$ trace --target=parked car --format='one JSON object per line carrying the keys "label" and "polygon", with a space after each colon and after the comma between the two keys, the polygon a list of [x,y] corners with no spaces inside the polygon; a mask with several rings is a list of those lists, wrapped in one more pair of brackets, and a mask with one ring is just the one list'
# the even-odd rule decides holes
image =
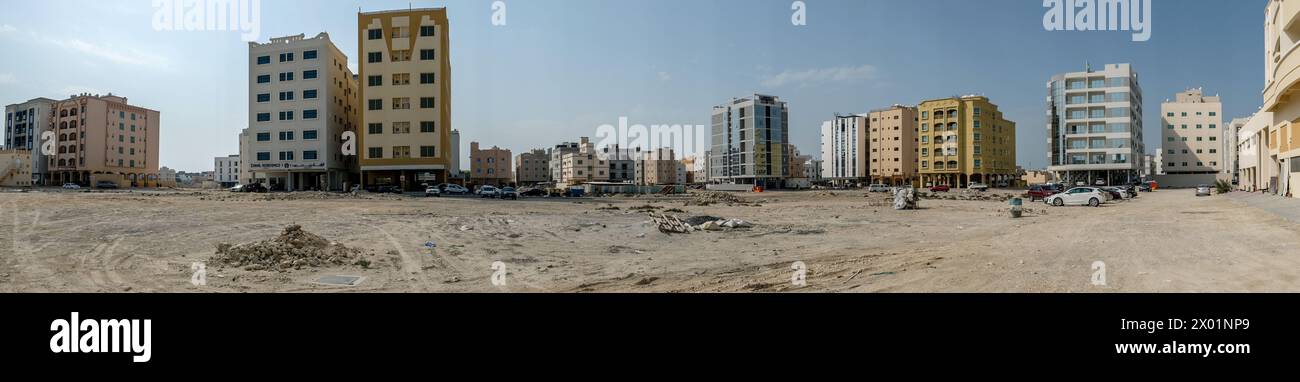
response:
{"label": "parked car", "polygon": [[425,194],[426,197],[440,197],[442,193],[442,191],[436,186],[429,186],[431,187],[426,187]]}
{"label": "parked car", "polygon": [[1106,197],[1100,189],[1089,187],[1076,187],[1065,192],[1052,195],[1047,198],[1045,202],[1050,205],[1059,207],[1069,205],[1085,205],[1094,207],[1099,206],[1105,201]]}
{"label": "parked car", "polygon": [[240,184],[242,185],[237,185],[229,188],[228,191],[236,193],[242,192],[244,185]]}
{"label": "parked car", "polygon": [[1121,200],[1128,199],[1132,198],[1132,194],[1127,189],[1119,187],[1100,187],[1105,191],[1110,192],[1114,200]]}
{"label": "parked car", "polygon": [[401,187],[397,186],[387,185],[382,186],[378,186],[375,190],[376,193],[390,193],[399,194],[403,193]]}
{"label": "parked car", "polygon": [[883,184],[870,184],[867,191],[872,193],[879,192],[886,193],[891,191],[891,187],[887,185]]}
{"label": "parked car", "polygon": [[531,188],[520,191],[520,196],[534,197],[538,197],[547,195],[547,191],[543,189],[539,188]]}
{"label": "parked car", "polygon": [[62,185],[63,190],[64,189],[69,189],[74,190],[82,188],[77,184],[73,183],[66,183]]}
{"label": "parked car", "polygon": [[949,192],[950,190],[950,186],[946,185],[935,185],[928,188],[932,192]]}
{"label": "parked car", "polygon": [[1035,185],[1030,187],[1026,193],[1026,195],[1031,201],[1044,200],[1048,197],[1059,193],[1056,188],[1048,185]]}
{"label": "parked car", "polygon": [[1208,185],[1203,184],[1196,187],[1196,196],[1200,197],[1201,196],[1212,196],[1212,188]]}
{"label": "parked car", "polygon": [[506,187],[498,190],[498,197],[502,199],[507,199],[518,200],[520,196],[519,192],[515,188],[511,187]]}
{"label": "parked car", "polygon": [[477,192],[478,195],[482,198],[493,198],[498,196],[499,190],[494,186],[481,186]]}
{"label": "parked car", "polygon": [[1144,182],[1142,183],[1138,183],[1136,186],[1137,190],[1141,192],[1152,192],[1153,188],[1151,183],[1149,182]]}
{"label": "parked car", "polygon": [[467,195],[471,192],[466,188],[460,185],[454,184],[444,184],[437,186],[443,193],[451,195]]}
{"label": "parked car", "polygon": [[96,188],[103,189],[117,189],[118,185],[116,182],[112,181],[101,180],[96,183]]}
{"label": "parked car", "polygon": [[1094,182],[1095,187],[1096,186],[1104,186],[1108,183],[1105,180],[1099,179]]}
{"label": "parked car", "polygon": [[968,189],[971,190],[977,191],[981,191],[981,192],[989,190],[989,185],[983,183],[977,182],[973,182],[968,185]]}

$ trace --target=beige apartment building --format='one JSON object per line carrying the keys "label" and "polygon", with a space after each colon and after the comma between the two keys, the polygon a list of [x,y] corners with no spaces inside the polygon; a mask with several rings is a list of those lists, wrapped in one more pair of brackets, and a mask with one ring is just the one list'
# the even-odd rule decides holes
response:
{"label": "beige apartment building", "polygon": [[498,186],[510,184],[514,179],[511,161],[512,154],[510,150],[494,146],[489,149],[480,149],[479,142],[470,142],[470,160],[471,164],[470,175],[470,180],[472,184]]}
{"label": "beige apartment building", "polygon": [[1201,88],[1186,90],[1177,94],[1174,100],[1165,102],[1161,104],[1162,124],[1162,155],[1164,175],[1157,178],[1162,187],[1192,187],[1202,184],[1212,184],[1223,175],[1225,161],[1222,138],[1222,104],[1219,96],[1205,96]]}
{"label": "beige apartment building", "polygon": [[1270,151],[1267,144],[1269,131],[1273,121],[1272,113],[1260,111],[1250,117],[1246,123],[1240,129],[1238,133],[1237,145],[1239,176],[1238,189],[1251,192],[1274,192],[1278,189],[1276,183],[1278,167],[1270,158]]}
{"label": "beige apartment building", "polygon": [[362,181],[365,186],[391,185],[414,191],[424,183],[445,183],[454,163],[451,136],[451,101],[449,41],[449,26],[446,8],[414,8],[416,9],[358,13],[359,69],[359,96],[362,106],[359,152]]}
{"label": "beige apartment building", "polygon": [[635,168],[634,183],[640,185],[671,185],[686,184],[686,168],[681,161],[676,159],[674,151],[668,148],[661,148],[641,153],[641,157],[635,161]]}
{"label": "beige apartment building", "polygon": [[1293,0],[1270,0],[1266,9],[1265,32],[1266,54],[1264,62],[1266,66],[1263,111],[1271,113],[1273,117],[1263,144],[1267,149],[1266,155],[1260,158],[1260,167],[1269,168],[1260,172],[1271,175],[1263,185],[1271,193],[1293,197],[1300,195],[1296,190],[1300,187],[1300,100],[1296,100],[1295,93],[1300,90],[1300,49],[1296,49],[1300,44],[1300,2]]}
{"label": "beige apartment building", "polygon": [[549,165],[551,153],[543,149],[535,149],[530,152],[518,154],[515,158],[515,183],[520,186],[527,185],[533,185],[550,182],[550,165]]}
{"label": "beige apartment building", "polygon": [[110,94],[104,96],[83,94],[53,104],[49,130],[55,133],[56,154],[47,158],[51,184],[77,183],[83,186],[91,186],[100,181],[114,181],[121,187],[156,187],[158,174],[160,112],[129,104],[127,98]]}
{"label": "beige apartment building", "polygon": [[28,150],[12,149],[0,150],[0,187],[28,187],[33,185],[32,168],[32,151]]}
{"label": "beige apartment building", "polygon": [[965,96],[924,101],[918,106],[919,116],[919,182],[921,186],[944,185],[963,188],[975,182],[995,185],[1013,181],[1017,178],[1015,143],[1015,123],[1004,118],[998,107],[983,96]]}
{"label": "beige apartment building", "polygon": [[869,129],[866,135],[866,145],[869,161],[866,166],[869,170],[868,177],[873,184],[910,185],[918,178],[917,163],[919,133],[917,125],[918,119],[916,108],[899,105],[895,105],[889,108],[872,111],[867,115]]}
{"label": "beige apartment building", "polygon": [[575,185],[593,182],[607,182],[611,177],[608,171],[609,163],[601,153],[597,151],[587,137],[583,137],[577,145],[577,150],[563,152],[560,163],[560,177],[554,181],[559,185]]}

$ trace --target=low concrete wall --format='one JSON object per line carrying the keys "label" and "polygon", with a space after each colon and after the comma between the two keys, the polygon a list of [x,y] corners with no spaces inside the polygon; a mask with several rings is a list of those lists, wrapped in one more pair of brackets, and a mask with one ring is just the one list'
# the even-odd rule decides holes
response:
{"label": "low concrete wall", "polygon": [[1217,180],[1222,179],[1217,174],[1192,174],[1184,175],[1180,174],[1178,175],[1155,175],[1154,179],[1158,184],[1158,188],[1192,188],[1203,184],[1213,186]]}
{"label": "low concrete wall", "polygon": [[743,192],[748,192],[753,190],[754,185],[732,184],[709,184],[706,188],[711,191],[720,191]]}

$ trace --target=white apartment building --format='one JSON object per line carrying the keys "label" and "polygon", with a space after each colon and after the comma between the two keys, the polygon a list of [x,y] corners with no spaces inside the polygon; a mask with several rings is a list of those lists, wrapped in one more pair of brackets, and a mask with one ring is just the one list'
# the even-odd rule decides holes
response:
{"label": "white apartment building", "polygon": [[1224,154],[1224,166],[1223,175],[1235,184],[1239,184],[1240,180],[1239,142],[1241,129],[1250,121],[1249,117],[1237,118],[1227,122],[1220,138],[1222,145],[1221,149]]}
{"label": "white apartment building", "polygon": [[1273,191],[1278,189],[1278,167],[1272,159],[1268,145],[1269,133],[1273,120],[1273,114],[1265,111],[1259,111],[1250,118],[1241,128],[1238,133],[1237,144],[1239,175],[1238,189],[1253,192],[1265,190]]}
{"label": "white apartment building", "polygon": [[2,145],[4,149],[31,151],[31,185],[44,185],[48,176],[48,161],[40,149],[42,132],[48,130],[52,113],[52,105],[57,101],[47,98],[36,98],[23,103],[5,106],[4,140]]}
{"label": "white apartment building", "polygon": [[867,115],[851,115],[849,116],[836,116],[833,120],[824,121],[821,127],[821,157],[824,162],[822,169],[822,178],[833,183],[856,183],[868,178],[867,132],[869,123]]}
{"label": "white apartment building", "polygon": [[1143,96],[1137,72],[1128,64],[1108,64],[1101,70],[1094,70],[1089,64],[1084,71],[1056,75],[1046,84],[1049,148],[1049,170],[1067,184],[1082,182],[1093,184],[1099,181],[1109,184],[1120,184],[1138,180],[1145,165],[1142,116]]}
{"label": "white apartment building", "polygon": [[342,134],[347,131],[355,131],[358,119],[355,77],[347,65],[348,59],[331,41],[327,32],[311,38],[300,35],[275,38],[266,43],[249,42],[249,53],[249,156],[245,159],[255,178],[264,179],[268,188],[288,190],[341,190],[357,181],[350,176],[356,160],[341,153]]}
{"label": "white apartment building", "polygon": [[1222,125],[1222,105],[1218,96],[1205,96],[1201,88],[1185,90],[1177,94],[1174,100],[1166,100],[1161,106],[1162,124],[1162,145],[1164,177],[1158,179],[1162,187],[1191,187],[1202,184],[1212,184],[1224,173],[1225,163],[1223,144],[1220,140],[1224,135]]}
{"label": "white apartment building", "polygon": [[240,171],[240,155],[230,155],[225,157],[216,157],[214,160],[214,180],[223,187],[232,187],[241,184]]}

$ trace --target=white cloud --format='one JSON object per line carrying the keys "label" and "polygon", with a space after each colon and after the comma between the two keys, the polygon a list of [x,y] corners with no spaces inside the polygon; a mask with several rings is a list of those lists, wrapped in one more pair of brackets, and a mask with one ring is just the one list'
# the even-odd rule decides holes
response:
{"label": "white cloud", "polygon": [[760,85],[770,88],[775,88],[793,84],[803,86],[817,83],[832,82],[844,82],[863,81],[875,79],[878,71],[876,67],[869,65],[862,65],[855,67],[845,66],[825,68],[817,68],[797,71],[787,70],[772,76],[763,79]]}
{"label": "white cloud", "polygon": [[12,34],[12,39],[43,45],[51,45],[61,49],[73,51],[88,56],[118,64],[158,69],[170,69],[170,61],[167,57],[138,49],[111,45],[98,44],[75,38],[67,40],[44,37],[33,31],[26,31],[25,36],[19,36],[18,29],[9,24],[5,24],[0,27],[0,32],[7,35]]}

